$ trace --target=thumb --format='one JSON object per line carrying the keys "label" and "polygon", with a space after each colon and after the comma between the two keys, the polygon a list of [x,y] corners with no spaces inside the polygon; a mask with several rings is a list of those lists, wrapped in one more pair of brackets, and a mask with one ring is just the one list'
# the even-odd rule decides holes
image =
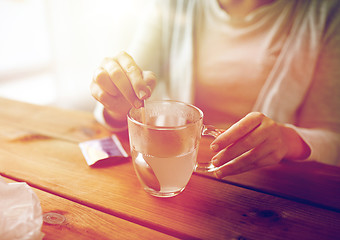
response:
{"label": "thumb", "polygon": [[143,71],[143,78],[149,91],[150,91],[150,94],[147,96],[150,97],[151,95],[151,94],[153,91],[155,87],[157,82],[157,78],[155,74],[151,71]]}

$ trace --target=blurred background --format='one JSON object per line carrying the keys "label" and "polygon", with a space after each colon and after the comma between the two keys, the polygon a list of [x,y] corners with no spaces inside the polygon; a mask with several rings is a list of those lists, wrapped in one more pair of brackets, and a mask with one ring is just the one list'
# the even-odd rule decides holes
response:
{"label": "blurred background", "polygon": [[149,0],[0,0],[0,97],[4,97],[36,104],[57,106],[69,109],[92,111],[95,103],[91,95],[89,87],[94,70],[104,57],[111,57],[128,46],[137,28],[137,24],[143,13],[143,9]]}

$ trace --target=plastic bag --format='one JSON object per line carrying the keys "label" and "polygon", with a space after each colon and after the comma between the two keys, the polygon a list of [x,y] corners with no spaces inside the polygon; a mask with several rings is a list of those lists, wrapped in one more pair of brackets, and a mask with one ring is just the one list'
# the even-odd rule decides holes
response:
{"label": "plastic bag", "polygon": [[39,199],[30,187],[25,182],[15,183],[7,183],[0,177],[0,236],[1,240],[41,240],[44,235],[41,231],[43,221],[42,216],[42,211]]}

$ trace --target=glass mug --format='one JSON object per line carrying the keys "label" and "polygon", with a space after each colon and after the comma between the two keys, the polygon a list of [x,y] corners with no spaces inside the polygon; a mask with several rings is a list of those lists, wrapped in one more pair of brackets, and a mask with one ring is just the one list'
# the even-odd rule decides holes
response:
{"label": "glass mug", "polygon": [[161,197],[169,197],[176,196],[184,190],[194,170],[201,172],[208,172],[213,171],[217,168],[210,162],[202,165],[196,163],[200,139],[202,135],[218,136],[222,131],[209,126],[203,126],[203,114],[201,110],[192,105],[177,101],[165,100],[160,101],[148,101],[143,108],[132,108],[128,114],[128,128],[132,160],[136,174],[146,192],[154,196]]}

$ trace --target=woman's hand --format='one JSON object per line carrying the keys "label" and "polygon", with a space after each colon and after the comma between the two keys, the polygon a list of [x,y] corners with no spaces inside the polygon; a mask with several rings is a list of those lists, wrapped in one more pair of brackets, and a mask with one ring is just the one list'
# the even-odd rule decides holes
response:
{"label": "woman's hand", "polygon": [[211,144],[211,150],[218,152],[213,158],[213,164],[219,168],[214,174],[219,178],[229,175],[238,174],[253,169],[279,163],[283,159],[305,159],[310,153],[310,148],[293,129],[281,124],[277,123],[263,114],[258,112],[254,112],[249,114],[242,119],[216,138]]}
{"label": "woman's hand", "polygon": [[94,98],[104,105],[105,111],[109,114],[112,121],[114,122],[125,121],[127,113],[132,106],[139,109],[143,104],[143,100],[151,96],[151,94],[156,84],[156,76],[150,71],[142,71],[137,65],[130,55],[124,52],[122,52],[113,58],[105,58],[100,66],[96,69],[90,88]]}

